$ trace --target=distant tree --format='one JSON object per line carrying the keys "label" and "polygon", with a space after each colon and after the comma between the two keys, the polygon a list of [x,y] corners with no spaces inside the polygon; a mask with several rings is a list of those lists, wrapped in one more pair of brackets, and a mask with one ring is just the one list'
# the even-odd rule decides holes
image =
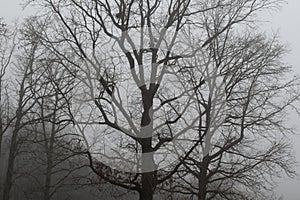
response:
{"label": "distant tree", "polygon": [[[280,54],[272,52],[269,56],[271,46],[262,45],[267,41],[254,39],[251,47],[251,37],[256,38],[255,33],[249,38],[245,38],[240,41],[238,36],[244,34],[248,27],[254,25],[253,21],[255,14],[262,10],[277,7],[281,1],[265,0],[218,0],[210,1],[188,0],[149,0],[145,1],[127,0],[115,1],[45,0],[29,0],[43,6],[45,10],[44,17],[49,22],[48,29],[39,35],[44,46],[50,49],[61,60],[65,68],[75,77],[76,87],[72,104],[72,119],[83,139],[92,170],[102,179],[114,185],[137,192],[141,200],[153,200],[156,187],[171,178],[183,164],[190,173],[197,172],[197,162],[207,165],[196,177],[200,177],[197,193],[199,199],[205,199],[207,194],[204,189],[207,185],[208,164],[215,165],[215,161],[230,150],[232,155],[243,150],[233,150],[235,145],[248,140],[244,136],[250,127],[248,120],[252,115],[251,111],[256,114],[253,123],[269,122],[263,118],[271,114],[271,119],[283,110],[273,111],[278,107],[269,101],[268,97],[263,97],[264,87],[256,86],[262,76],[266,80],[285,71],[285,68],[271,69]],[[233,116],[224,114],[220,120],[215,116],[211,116],[211,110],[212,102],[220,102],[211,99],[210,89],[218,94],[213,98],[219,98],[219,94],[223,94]],[[223,117],[228,126],[221,126],[234,131],[211,134],[211,119],[218,125]],[[220,76],[225,82],[225,91],[215,87],[216,80]],[[199,150],[204,156],[192,164],[199,144],[205,148]],[[271,85],[266,85],[267,95],[275,95]],[[202,97],[200,91],[204,88],[208,88],[207,96]],[[288,105],[298,96],[292,96],[284,105]],[[226,46],[228,39],[230,44],[237,48],[232,49]],[[212,136],[221,137],[216,141]],[[257,52],[262,46],[264,51]],[[199,73],[194,77],[190,75],[194,73]],[[238,51],[245,51],[241,56]],[[265,107],[259,111],[260,105]],[[238,49],[240,44],[244,49]],[[222,51],[222,46],[227,47]],[[208,123],[204,127],[202,123]]]}
{"label": "distant tree", "polygon": [[[42,31],[45,27],[43,23],[37,23],[36,17],[29,17],[20,29],[20,33],[26,41],[34,41],[38,43],[38,48],[39,56],[34,60],[33,71],[30,78],[36,82],[28,86],[28,91],[33,92],[30,101],[35,103],[28,112],[29,119],[35,116],[34,121],[29,121],[22,129],[19,134],[19,140],[22,140],[22,146],[19,148],[20,154],[15,160],[15,187],[23,191],[18,193],[22,194],[24,199],[41,199],[48,200],[58,198],[66,198],[74,193],[76,185],[72,181],[87,173],[87,160],[82,155],[83,150],[80,137],[76,133],[71,122],[69,114],[74,83],[74,79],[61,64],[61,60],[57,59],[53,54],[43,47],[39,41],[38,33]],[[77,184],[83,183],[83,180],[78,180]],[[90,174],[86,179],[91,178]]]}
{"label": "distant tree", "polygon": [[63,66],[64,62],[42,45],[39,35],[45,28],[46,23],[38,23],[37,17],[28,17],[13,33],[4,23],[0,28],[0,38],[1,42],[0,49],[1,56],[0,93],[0,108],[1,148],[0,167],[1,199],[5,200],[12,199],[54,199],[58,198],[65,199],[84,198],[95,199],[91,192],[98,194],[99,183],[89,167],[87,158],[83,154],[84,150],[81,137],[74,128],[70,110],[72,106],[71,100],[74,86],[74,76]]}
{"label": "distant tree", "polygon": [[10,87],[8,94],[11,108],[9,119],[12,120],[8,125],[10,130],[9,137],[8,153],[7,160],[7,164],[4,182],[3,196],[3,200],[10,200],[10,194],[13,183],[15,166],[15,160],[19,149],[22,142],[19,137],[21,131],[27,124],[32,123],[36,120],[34,115],[32,115],[31,110],[37,102],[33,99],[34,93],[40,88],[34,87],[38,80],[38,78],[34,76],[35,66],[34,64],[40,52],[38,52],[38,44],[33,36],[29,41],[26,37],[20,40],[18,46],[17,45],[19,51],[17,55],[15,55],[15,59],[13,63],[8,63],[13,66],[15,78],[11,83],[15,88]]}
{"label": "distant tree", "polygon": [[8,92],[8,88],[7,75],[8,67],[11,63],[13,55],[15,48],[15,31],[10,30],[5,22],[0,17],[0,44],[1,42],[0,49],[0,158],[1,160],[2,150],[2,146],[4,135],[7,131],[12,121],[10,114],[9,103]]}

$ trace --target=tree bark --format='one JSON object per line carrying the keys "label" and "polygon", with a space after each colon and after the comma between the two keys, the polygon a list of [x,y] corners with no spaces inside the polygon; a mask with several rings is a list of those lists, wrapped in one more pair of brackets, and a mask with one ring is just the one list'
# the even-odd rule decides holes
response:
{"label": "tree bark", "polygon": [[[55,126],[57,115],[56,115],[58,103],[58,95],[56,92],[55,97],[55,104],[53,112],[51,130],[50,137],[49,146],[47,145],[48,141],[47,133],[46,129],[44,129],[45,139],[45,143],[47,159],[47,164],[46,175],[44,193],[44,200],[50,200],[51,198],[51,182],[52,178],[53,162],[54,147],[56,130],[55,127]],[[42,115],[44,118],[43,106],[42,109]]]}
{"label": "tree bark", "polygon": [[143,138],[142,141],[142,153],[143,151],[142,158],[142,178],[141,176],[142,182],[142,186],[140,194],[140,200],[152,200],[153,198],[154,192],[156,185],[157,180],[156,179],[156,168],[154,160],[154,158],[151,145],[152,141],[152,137],[150,138]]}
{"label": "tree bark", "polygon": [[153,102],[153,92],[150,91],[144,88],[142,91],[143,103],[143,105],[144,111],[142,115],[141,126],[141,134],[140,143],[142,147],[142,178],[141,176],[142,185],[141,190],[139,194],[140,196],[140,200],[152,200],[153,198],[154,192],[156,185],[157,180],[156,179],[156,166],[154,160],[153,150],[152,145],[153,123],[153,114],[152,110]]}
{"label": "tree bark", "polygon": [[207,191],[207,174],[209,162],[208,160],[208,156],[205,156],[203,159],[203,160],[200,165],[200,171],[198,175],[198,200],[204,200],[206,199]]}
{"label": "tree bark", "polygon": [[44,200],[49,200],[51,199],[50,192],[51,183],[52,175],[53,156],[54,135],[55,134],[51,133],[50,145],[48,151],[47,153],[46,151],[47,157],[47,162],[46,177],[45,181],[44,196]]}
{"label": "tree bark", "polygon": [[[12,136],[10,143],[9,152],[8,162],[6,176],[4,187],[3,196],[3,200],[9,200],[10,198],[10,193],[12,185],[13,172],[14,168],[14,163],[17,152],[17,141],[20,124],[21,117],[18,116],[15,127],[13,131]],[[19,116],[22,114],[20,113],[18,113]]]}
{"label": "tree bark", "polygon": [[140,200],[153,200],[154,193],[156,181],[155,174],[154,172],[144,172],[146,173],[142,173],[142,187],[141,191],[139,195],[140,195]]}

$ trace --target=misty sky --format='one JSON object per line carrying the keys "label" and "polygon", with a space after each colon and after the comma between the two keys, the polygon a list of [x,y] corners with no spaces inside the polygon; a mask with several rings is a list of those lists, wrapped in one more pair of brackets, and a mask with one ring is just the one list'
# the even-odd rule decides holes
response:
{"label": "misty sky", "polygon": [[[270,21],[266,27],[268,31],[275,31],[279,30],[282,42],[288,44],[291,51],[289,55],[286,56],[286,62],[293,66],[295,73],[300,74],[300,39],[299,35],[300,29],[300,14],[299,10],[300,6],[300,0],[286,0],[286,3],[281,10],[275,13],[270,14],[266,14],[266,18],[263,19]],[[0,0],[0,17],[4,17],[7,22],[12,22],[17,18],[21,19],[25,16],[29,14],[33,14],[35,12],[31,9],[27,9],[23,12],[20,4],[21,0]],[[300,177],[296,180],[291,181],[287,180],[282,180],[282,182],[278,188],[276,192],[280,195],[284,195],[284,200],[299,200],[300,196]],[[293,138],[295,151],[298,163],[299,162],[300,164],[300,117],[296,117],[295,114],[290,120],[297,128],[297,135]],[[298,166],[297,170],[300,175],[300,166]]]}

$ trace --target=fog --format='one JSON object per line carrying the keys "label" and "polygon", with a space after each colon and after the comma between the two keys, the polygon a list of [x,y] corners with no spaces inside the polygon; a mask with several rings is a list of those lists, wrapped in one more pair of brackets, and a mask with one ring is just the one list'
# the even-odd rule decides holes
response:
{"label": "fog", "polygon": [[[283,6],[281,10],[274,12],[271,14],[264,14],[265,18],[263,19],[268,21],[266,29],[267,32],[275,32],[278,30],[282,42],[287,44],[289,46],[290,52],[286,57],[286,62],[293,66],[295,72],[300,74],[300,39],[299,35],[300,29],[300,15],[299,11],[300,5],[300,0],[287,0],[287,3]],[[21,0],[1,0],[0,9],[0,17],[2,17],[8,22],[13,22],[16,20],[20,20],[24,17],[35,12],[31,9],[22,10]],[[283,196],[283,199],[292,200],[298,200],[300,195],[299,187],[300,185],[300,179],[298,178],[295,180],[290,180],[286,179],[282,180],[277,189],[277,193]],[[291,122],[295,127],[298,134],[293,137],[293,141],[295,154],[298,162],[300,162],[300,117],[294,114],[290,115]],[[300,175],[300,167],[298,164],[297,171]]]}
{"label": "fog", "polygon": [[[268,15],[268,19],[270,22],[270,30],[276,31],[278,30],[281,37],[282,42],[286,43],[289,46],[290,52],[286,57],[286,62],[293,66],[295,73],[300,74],[300,40],[299,36],[300,28],[299,24],[300,20],[299,14],[300,1],[294,0],[287,0],[287,2],[280,11],[271,15]],[[278,193],[283,195],[284,199],[291,200],[298,200],[300,195],[299,187],[300,185],[300,179],[298,176],[297,180],[282,180],[278,188]],[[292,114],[290,117],[292,123],[296,129],[296,134],[293,139],[294,150],[297,161],[300,162],[300,119],[298,115]],[[297,172],[300,175],[300,167],[298,163]]]}

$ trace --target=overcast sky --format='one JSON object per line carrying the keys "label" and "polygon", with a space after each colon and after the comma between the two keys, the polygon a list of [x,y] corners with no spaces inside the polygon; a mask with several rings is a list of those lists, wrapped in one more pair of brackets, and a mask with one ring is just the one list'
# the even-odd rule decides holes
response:
{"label": "overcast sky", "polygon": [[[287,43],[291,51],[286,57],[286,62],[293,66],[295,73],[300,74],[300,39],[299,35],[300,29],[300,14],[299,10],[300,6],[300,0],[286,0],[287,4],[284,5],[282,9],[278,12],[272,14],[272,17],[269,14],[270,26],[274,31],[279,30],[282,42]],[[297,180],[291,181],[283,180],[281,184],[278,189],[278,193],[284,195],[284,200],[299,200],[300,196],[300,178],[297,178]],[[296,155],[297,160],[300,164],[300,117],[294,116],[291,121],[297,129],[297,135],[293,138],[294,142],[294,148]],[[300,174],[300,166],[298,166],[297,169],[298,174]]]}
{"label": "overcast sky", "polygon": [[[282,42],[288,44],[291,50],[290,54],[286,56],[286,61],[293,66],[295,73],[300,74],[300,20],[300,0],[286,0],[286,3],[281,10],[277,12],[267,16],[266,20],[270,21],[268,28],[269,32],[271,30],[275,31],[279,30],[281,37]],[[20,4],[21,0],[0,0],[0,17],[4,17],[6,21],[12,22],[14,19],[21,18],[29,14],[33,13],[34,11],[27,9],[23,12]],[[283,195],[285,200],[299,200],[300,196],[300,178],[297,180],[290,181],[288,180],[283,180],[276,192]],[[296,155],[298,162],[300,162],[300,133],[294,137],[294,147]],[[292,122],[293,124],[298,125],[297,132],[300,132],[300,117],[293,117]],[[300,166],[298,166],[297,170],[300,175]]]}

